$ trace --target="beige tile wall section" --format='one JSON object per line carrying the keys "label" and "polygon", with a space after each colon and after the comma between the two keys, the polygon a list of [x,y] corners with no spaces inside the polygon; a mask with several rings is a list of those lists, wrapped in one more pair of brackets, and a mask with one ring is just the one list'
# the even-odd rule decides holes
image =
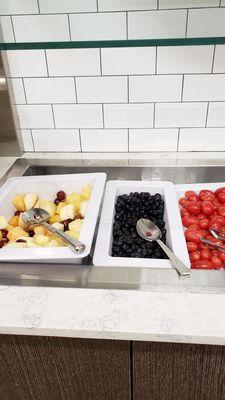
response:
{"label": "beige tile wall section", "polygon": [[[8,85],[13,88],[14,96],[12,100],[17,110],[25,150],[31,152],[141,152],[225,151],[225,45],[200,46],[81,49],[7,51],[9,70],[7,74]],[[209,36],[225,36],[225,1],[215,0],[62,0],[1,0],[0,5],[0,23],[4,40],[10,42],[17,41],[45,41],[150,38]]]}

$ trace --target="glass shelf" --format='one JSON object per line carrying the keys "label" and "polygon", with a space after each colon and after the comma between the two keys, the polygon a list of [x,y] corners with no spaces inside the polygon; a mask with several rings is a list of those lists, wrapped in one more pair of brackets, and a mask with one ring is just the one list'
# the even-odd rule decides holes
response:
{"label": "glass shelf", "polygon": [[180,38],[158,39],[144,39],[122,40],[115,40],[83,41],[74,41],[42,42],[24,42],[0,43],[0,50],[16,50],[49,49],[77,48],[101,48],[124,47],[144,47],[151,46],[149,47],[160,46],[182,46],[205,45],[210,45],[225,44],[225,37],[202,37],[198,38]]}

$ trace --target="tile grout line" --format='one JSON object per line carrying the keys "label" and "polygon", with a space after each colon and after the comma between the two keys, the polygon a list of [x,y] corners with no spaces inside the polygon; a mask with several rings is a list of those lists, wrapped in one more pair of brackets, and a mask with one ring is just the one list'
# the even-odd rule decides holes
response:
{"label": "tile grout line", "polygon": [[177,146],[177,152],[179,152],[179,148],[180,134],[180,129],[182,128],[179,128],[178,131]]}
{"label": "tile grout line", "polygon": [[13,19],[11,14],[10,17],[12,27],[13,35],[15,41],[16,43],[16,37],[15,33]]}
{"label": "tile grout line", "polygon": [[157,10],[159,10],[159,0],[157,0]]}
{"label": "tile grout line", "polygon": [[129,80],[129,76],[127,76],[127,104],[131,103],[130,102],[130,89],[129,84],[130,84]]}
{"label": "tile grout line", "polygon": [[[195,72],[182,72],[178,73],[157,73],[157,77],[160,76],[165,76],[169,78],[171,76],[175,76],[179,77],[185,74],[185,75],[196,76],[196,75],[201,77],[204,75],[211,76],[211,72],[206,72],[208,73],[202,72],[203,73]],[[136,77],[143,77],[145,78],[150,76],[151,77],[155,76],[155,72],[151,74],[129,74],[129,76]],[[102,76],[98,74],[99,75],[77,75],[78,78],[98,78]],[[122,77],[126,77],[127,75],[123,73],[123,74],[114,75],[112,74],[103,75],[103,77],[107,78],[108,77],[115,77],[113,78]],[[70,74],[71,75],[52,75],[49,77],[54,78],[67,78],[75,76]],[[27,75],[22,77],[27,78],[34,79],[39,78],[44,78],[46,77],[42,75],[35,76],[31,76]],[[21,76],[17,76],[16,75],[12,76],[5,76],[8,78],[21,78]],[[224,72],[213,73],[215,74],[213,75],[224,75],[225,77],[225,69]],[[50,50],[48,49],[41,49],[45,51]]]}
{"label": "tile grout line", "polygon": [[184,75],[183,73],[182,83],[181,94],[181,98],[180,102],[182,103],[183,102],[183,98],[184,86]]}
{"label": "tile grout line", "polygon": [[34,153],[35,151],[35,147],[33,135],[32,129],[30,129],[30,132],[33,145]]}
{"label": "tile grout line", "polygon": [[40,5],[39,0],[37,0],[38,10],[39,14],[41,14],[40,9]]}
{"label": "tile grout line", "polygon": [[215,60],[216,46],[217,45],[214,45],[213,54],[212,63],[211,74],[213,74]]}
{"label": "tile grout line", "polygon": [[130,150],[130,130],[128,127],[127,131],[128,137],[127,135],[128,145],[128,150],[127,150],[129,154]]}
{"label": "tile grout line", "polygon": [[128,12],[126,12],[126,40],[128,40]]}
{"label": "tile grout line", "polygon": [[185,38],[187,38],[188,25],[189,15],[189,9],[187,9],[186,21],[185,34]]}
{"label": "tile grout line", "polygon": [[67,15],[68,19],[68,23],[69,35],[70,41],[72,41],[71,28],[70,21],[70,17],[68,13]]}
{"label": "tile grout line", "polygon": [[153,130],[155,127],[155,115],[156,107],[156,103],[154,103],[153,108]]}
{"label": "tile grout line", "polygon": [[155,50],[156,48],[155,53],[155,75],[157,75],[158,64],[157,66],[158,62],[158,48],[156,45],[156,47]]}
{"label": "tile grout line", "polygon": [[99,11],[99,9],[98,0],[96,0],[96,7],[98,13]]}
{"label": "tile grout line", "polygon": [[79,134],[79,137],[80,149],[81,154],[83,152],[82,147],[81,134],[80,130],[81,131],[80,127],[78,130]]}
{"label": "tile grout line", "polygon": [[47,77],[51,77],[49,75],[49,67],[48,66],[47,53],[45,48],[44,51],[45,58],[47,73]]}
{"label": "tile grout line", "polygon": [[26,91],[25,88],[24,78],[22,76],[22,83],[24,91],[24,93],[26,104],[28,104]]}
{"label": "tile grout line", "polygon": [[55,117],[54,113],[53,104],[51,104],[52,113],[53,119],[54,129],[58,129],[56,127]]}
{"label": "tile grout line", "polygon": [[78,104],[77,88],[76,82],[76,78],[74,75],[74,83],[75,97],[76,103]]}
{"label": "tile grout line", "polygon": [[102,76],[102,52],[101,54],[102,49],[100,48],[99,49],[100,64],[100,76]]}
{"label": "tile grout line", "polygon": [[207,128],[208,119],[209,107],[209,100],[208,102],[206,112],[206,119],[205,124],[205,128]]}
{"label": "tile grout line", "polygon": [[102,118],[103,128],[101,129],[105,129],[105,122],[104,109],[104,104],[102,104]]}

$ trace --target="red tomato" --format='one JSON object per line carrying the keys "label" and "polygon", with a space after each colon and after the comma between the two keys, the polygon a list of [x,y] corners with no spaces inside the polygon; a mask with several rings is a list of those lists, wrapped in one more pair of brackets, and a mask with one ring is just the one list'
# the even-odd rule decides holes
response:
{"label": "red tomato", "polygon": [[222,268],[223,264],[222,265],[222,261],[219,257],[215,256],[212,256],[211,258],[211,262],[214,267],[214,268],[218,269]]}
{"label": "red tomato", "polygon": [[183,204],[182,204],[185,209],[187,209],[189,204],[189,201],[185,200],[187,201],[183,202]]}
{"label": "red tomato", "polygon": [[[205,240],[206,239],[210,241],[214,244],[215,244],[219,245],[223,247],[223,242],[221,240],[217,239],[212,236],[208,235],[209,236],[205,236]],[[211,245],[206,245],[209,246]]]}
{"label": "red tomato", "polygon": [[189,228],[187,229],[186,229],[184,233],[185,235],[186,240],[189,241],[199,244],[200,243],[200,239],[198,234],[196,233],[198,232]]}
{"label": "red tomato", "polygon": [[189,255],[190,261],[193,262],[195,261],[200,260],[201,256],[200,257],[200,252],[198,251],[193,251],[195,252],[191,252]]}
{"label": "red tomato", "polygon": [[195,224],[193,224],[189,226],[190,229],[196,231],[198,231],[200,229],[199,225]]}
{"label": "red tomato", "polygon": [[196,217],[200,220],[204,218],[205,219],[206,218],[204,214],[202,212],[196,215]]}
{"label": "red tomato", "polygon": [[208,218],[204,218],[200,220],[199,224],[200,228],[204,229],[208,229],[209,223],[209,219]]}
{"label": "red tomato", "polygon": [[190,195],[195,194],[197,194],[193,191],[187,191],[185,192],[185,196],[187,199]]}
{"label": "red tomato", "polygon": [[214,256],[219,257],[219,251],[214,249],[210,251],[211,255],[211,257]]}
{"label": "red tomato", "polygon": [[221,206],[221,205],[218,200],[213,200],[212,204],[213,202],[213,205],[214,211],[218,212],[218,211]]}
{"label": "red tomato", "polygon": [[225,187],[220,187],[222,188],[218,188],[215,192],[215,195],[218,196],[218,194],[225,191]]}
{"label": "red tomato", "polygon": [[205,195],[200,197],[201,200],[204,201],[209,201],[213,202],[216,198],[215,195],[210,193],[211,194],[207,194]]}
{"label": "red tomato", "polygon": [[199,196],[198,195],[193,193],[194,194],[190,194],[187,198],[187,200],[191,202],[195,202],[199,201]]}
{"label": "red tomato", "polygon": [[218,210],[219,215],[222,215],[220,216],[225,217],[225,206],[220,206]]}
{"label": "red tomato", "polygon": [[222,261],[225,261],[225,253],[224,253],[220,251],[219,252],[219,256]]}
{"label": "red tomato", "polygon": [[194,224],[199,225],[199,221],[198,218],[197,218],[194,216],[187,216],[183,218],[182,219],[183,226],[187,227],[187,228],[192,225]]}
{"label": "red tomato", "polygon": [[197,250],[198,249],[198,245],[194,242],[187,242],[187,247],[189,252],[193,252]]}
{"label": "red tomato", "polygon": [[211,258],[211,254],[209,250],[207,249],[203,249],[200,253],[202,261],[203,260],[210,260]]}
{"label": "red tomato", "polygon": [[198,229],[198,233],[200,237],[204,237],[204,238],[208,235],[208,231],[205,229]]}
{"label": "red tomato", "polygon": [[206,189],[202,190],[199,192],[199,197],[201,198],[207,195],[213,195],[214,197],[214,192],[210,190]]}
{"label": "red tomato", "polygon": [[225,203],[225,192],[220,192],[222,193],[219,193],[217,197],[220,203],[223,204]]}
{"label": "red tomato", "polygon": [[201,250],[208,249],[208,247],[201,242],[198,246],[199,250]]}
{"label": "red tomato", "polygon": [[181,197],[179,200],[179,203],[182,207],[183,205],[183,203],[186,202],[186,198],[185,197]]}
{"label": "red tomato", "polygon": [[213,204],[211,202],[207,201],[203,201],[202,204],[202,210],[203,214],[208,215],[212,214],[213,212]]}
{"label": "red tomato", "polygon": [[183,208],[180,210],[180,212],[182,217],[189,216],[190,216],[190,214],[187,209]]}
{"label": "red tomato", "polygon": [[209,217],[210,221],[211,220],[217,216],[218,215],[217,212],[214,211]]}
{"label": "red tomato", "polygon": [[199,214],[201,210],[201,206],[200,202],[189,202],[189,203],[186,208],[187,208],[187,209],[190,213],[190,214],[194,215]]}
{"label": "red tomato", "polygon": [[211,229],[220,230],[221,226],[222,225],[218,222],[220,221],[217,221],[211,220],[209,224],[209,229]]}
{"label": "red tomato", "polygon": [[193,269],[213,269],[212,263],[210,261],[206,260],[197,260],[199,261],[192,262],[191,267]]}
{"label": "red tomato", "polygon": [[220,227],[225,226],[225,218],[219,215],[215,216],[212,220],[211,218],[211,222],[220,222],[218,223],[222,226]]}

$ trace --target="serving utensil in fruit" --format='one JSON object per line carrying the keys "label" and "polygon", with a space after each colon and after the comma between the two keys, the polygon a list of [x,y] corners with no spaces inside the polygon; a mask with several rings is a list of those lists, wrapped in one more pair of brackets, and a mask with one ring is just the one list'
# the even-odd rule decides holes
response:
{"label": "serving utensil in fruit", "polygon": [[[216,249],[224,253],[225,253],[225,248],[224,248],[218,244],[211,241],[202,237],[200,239],[203,244],[207,245]],[[220,239],[219,237],[216,238]]]}
{"label": "serving utensil in fruit", "polygon": [[173,267],[178,273],[181,276],[190,276],[191,272],[189,268],[159,239],[163,236],[162,235],[161,231],[151,220],[142,218],[137,221],[136,228],[139,235],[144,239],[151,242],[155,240],[167,255],[168,256]]}
{"label": "serving utensil in fruit", "polygon": [[38,224],[40,224],[44,226],[49,231],[57,236],[67,244],[71,250],[77,254],[83,253],[85,249],[85,245],[79,241],[71,237],[65,233],[57,229],[48,223],[46,222],[49,218],[50,216],[48,212],[40,208],[34,208],[23,212],[22,217],[23,221],[29,225]]}
{"label": "serving utensil in fruit", "polygon": [[225,237],[220,235],[219,231],[215,229],[210,228],[212,229],[209,230],[215,238],[220,240],[225,241]]}

